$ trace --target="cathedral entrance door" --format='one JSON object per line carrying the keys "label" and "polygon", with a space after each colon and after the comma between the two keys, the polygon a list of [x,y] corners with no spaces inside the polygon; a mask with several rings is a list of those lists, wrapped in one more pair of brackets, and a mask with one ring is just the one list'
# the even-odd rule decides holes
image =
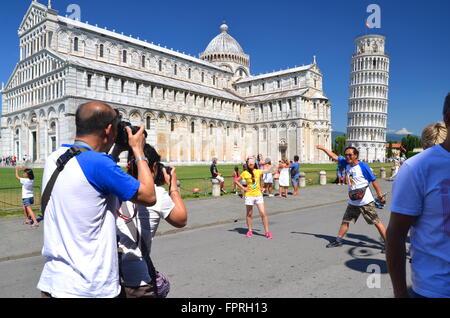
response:
{"label": "cathedral entrance door", "polygon": [[32,162],[36,161],[37,159],[37,133],[38,132],[34,131],[32,133]]}
{"label": "cathedral entrance door", "polygon": [[281,159],[286,158],[287,150],[287,146],[288,146],[285,139],[281,139],[279,146],[279,150],[281,155]]}

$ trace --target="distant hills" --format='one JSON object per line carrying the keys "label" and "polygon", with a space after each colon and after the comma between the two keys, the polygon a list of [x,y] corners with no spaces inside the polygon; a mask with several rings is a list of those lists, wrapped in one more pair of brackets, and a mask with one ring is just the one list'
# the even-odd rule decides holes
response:
{"label": "distant hills", "polygon": [[[406,137],[408,135],[401,135],[389,133],[387,135],[387,142],[391,141],[394,142],[401,142],[402,138]],[[332,140],[334,143],[335,138],[341,136],[345,135],[347,133],[338,131],[333,131],[332,134]]]}

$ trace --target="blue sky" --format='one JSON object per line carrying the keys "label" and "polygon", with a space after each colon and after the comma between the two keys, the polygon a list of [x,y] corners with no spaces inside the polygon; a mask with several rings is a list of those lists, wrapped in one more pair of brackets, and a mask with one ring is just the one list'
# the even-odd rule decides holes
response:
{"label": "blue sky", "polygon": [[[354,49],[354,40],[357,36],[374,33],[385,35],[387,39],[387,51],[391,59],[388,131],[395,132],[403,129],[419,135],[425,126],[442,119],[441,111],[444,98],[450,89],[450,0],[405,1],[401,0],[325,0],[305,1],[229,0],[225,1],[197,0],[162,1],[124,0],[52,0],[53,8],[59,11],[59,15],[65,15],[69,4],[78,4],[81,9],[81,20],[145,40],[197,56],[205,49],[211,39],[219,33],[219,27],[224,19],[229,26],[229,32],[241,45],[251,59],[251,71],[254,75],[311,63],[315,54],[324,77],[324,90],[332,105],[332,124],[335,131],[346,131],[350,68],[350,59]],[[2,51],[0,49],[0,81],[6,83],[19,57],[17,30],[31,0],[2,1],[0,17]],[[366,29],[365,22],[370,13],[366,12],[367,5],[377,3],[381,9],[381,29]],[[47,0],[40,0],[41,3],[47,4]]]}

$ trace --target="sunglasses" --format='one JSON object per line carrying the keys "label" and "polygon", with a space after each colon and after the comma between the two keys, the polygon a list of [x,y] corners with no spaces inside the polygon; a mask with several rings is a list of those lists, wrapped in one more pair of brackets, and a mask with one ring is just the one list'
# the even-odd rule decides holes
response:
{"label": "sunglasses", "polygon": [[349,157],[353,156],[355,154],[349,153],[345,154],[344,155],[344,156]]}
{"label": "sunglasses", "polygon": [[107,125],[107,127],[110,123],[112,126],[115,122],[116,123],[120,122],[121,118],[121,116],[118,110],[116,109],[114,109],[114,110],[116,114],[116,115]]}

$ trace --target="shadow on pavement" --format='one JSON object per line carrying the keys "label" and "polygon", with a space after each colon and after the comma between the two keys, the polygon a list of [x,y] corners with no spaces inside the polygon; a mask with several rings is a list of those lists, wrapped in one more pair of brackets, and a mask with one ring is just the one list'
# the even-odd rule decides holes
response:
{"label": "shadow on pavement", "polygon": [[[246,228],[239,228],[241,227],[229,230],[228,231],[232,232],[236,232],[242,235],[245,235],[247,233],[248,229]],[[257,229],[253,229],[253,235],[257,236],[261,236],[265,237],[265,234],[261,234],[257,232],[259,230]]]}
{"label": "shadow on pavement", "polygon": [[[387,274],[387,265],[385,260],[370,258],[369,257],[380,254],[383,247],[382,243],[364,235],[352,234],[347,234],[346,237],[360,241],[358,242],[343,239],[344,246],[352,246],[347,252],[353,259],[346,262],[345,265],[349,268],[361,272],[367,272],[370,265],[375,265],[379,266],[380,274]],[[326,240],[330,242],[334,241],[336,237],[327,235],[317,234],[302,232],[290,232],[294,234],[312,235],[318,238]]]}
{"label": "shadow on pavement", "polygon": [[345,265],[349,268],[354,270],[357,271],[365,273],[369,273],[373,272],[373,270],[370,266],[377,265],[377,271],[378,269],[380,274],[386,274],[388,273],[386,261],[377,259],[369,258],[356,258],[358,259],[353,259],[346,262]]}
{"label": "shadow on pavement", "polygon": [[[383,245],[379,242],[367,237],[367,236],[351,234],[347,234],[347,236],[346,237],[354,239],[359,239],[359,242],[349,241],[351,240],[343,239],[344,246],[345,245],[359,247],[376,248],[380,249]],[[290,232],[293,234],[311,235],[328,241],[329,242],[333,242],[336,238],[336,236],[331,236],[327,235],[310,233],[304,232]],[[377,245],[367,245],[367,243],[372,243]]]}

